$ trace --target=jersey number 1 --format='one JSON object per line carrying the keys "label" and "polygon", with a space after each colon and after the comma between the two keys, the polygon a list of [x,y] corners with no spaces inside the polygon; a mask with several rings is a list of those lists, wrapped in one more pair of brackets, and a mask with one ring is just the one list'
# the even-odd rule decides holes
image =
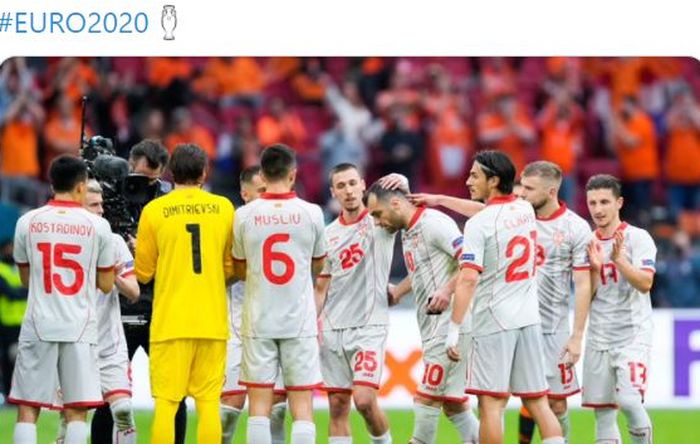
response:
{"label": "jersey number 1", "polygon": [[201,245],[200,224],[186,224],[186,229],[191,235],[192,263],[194,274],[201,274],[202,270],[201,259]]}

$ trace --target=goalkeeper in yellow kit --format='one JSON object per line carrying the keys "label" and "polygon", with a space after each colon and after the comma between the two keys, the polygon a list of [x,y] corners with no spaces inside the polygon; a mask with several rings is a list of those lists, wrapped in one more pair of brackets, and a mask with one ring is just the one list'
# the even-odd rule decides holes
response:
{"label": "goalkeeper in yellow kit", "polygon": [[194,145],[180,145],[174,151],[168,164],[176,184],[173,191],[152,201],[144,208],[139,223],[136,249],[135,270],[138,280],[143,283],[155,280],[152,322],[150,332],[150,372],[152,393],[155,400],[155,413],[151,442],[157,444],[172,444],[174,440],[174,417],[180,401],[187,396],[195,398],[198,417],[198,443],[221,443],[221,423],[219,417],[219,399],[223,385],[228,333],[226,287],[226,279],[232,276],[233,266],[231,254],[234,208],[230,201],[223,197],[214,195],[201,189],[205,179],[207,159],[203,150]]}

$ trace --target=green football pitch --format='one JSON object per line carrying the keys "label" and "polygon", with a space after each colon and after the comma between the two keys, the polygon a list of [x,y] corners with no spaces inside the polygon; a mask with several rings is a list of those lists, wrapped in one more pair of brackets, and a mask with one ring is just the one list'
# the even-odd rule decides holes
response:
{"label": "green football pitch", "polygon": [[[700,411],[680,410],[652,410],[651,415],[654,425],[654,443],[659,444],[700,444]],[[571,444],[594,444],[594,431],[593,412],[585,410],[575,410],[571,412],[572,434]],[[413,424],[412,412],[404,410],[389,410],[388,414],[394,442],[403,444],[408,442]],[[58,415],[54,412],[42,412],[38,427],[38,444],[53,443],[58,422]],[[0,443],[11,443],[16,412],[11,408],[2,408],[0,412]],[[139,435],[138,443],[148,443],[152,416],[151,411],[139,411],[136,416]],[[437,444],[459,443],[459,440],[450,423],[443,416],[440,423]],[[354,411],[352,417],[353,441],[356,444],[370,443],[360,416]],[[506,443],[517,443],[517,410],[508,410],[506,420]],[[317,411],[315,419],[317,426],[317,443],[327,443],[328,412],[324,411]],[[196,423],[195,414],[191,411],[189,418],[187,443],[196,443],[195,434]],[[233,443],[245,443],[245,417],[242,417]],[[624,420],[620,418],[621,431],[626,432]],[[626,437],[624,443],[630,443]]]}

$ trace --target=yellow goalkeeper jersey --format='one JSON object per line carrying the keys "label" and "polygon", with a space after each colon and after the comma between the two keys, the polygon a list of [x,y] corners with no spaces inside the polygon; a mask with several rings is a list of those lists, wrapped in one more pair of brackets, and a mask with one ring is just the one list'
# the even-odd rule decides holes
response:
{"label": "yellow goalkeeper jersey", "polygon": [[144,209],[139,220],[135,258],[135,272],[139,281],[145,283],[154,279],[153,315],[150,333],[151,343],[180,338],[228,339],[226,280],[233,272],[233,263],[231,253],[234,210],[230,200],[193,187],[173,190],[169,193],[152,201]]}

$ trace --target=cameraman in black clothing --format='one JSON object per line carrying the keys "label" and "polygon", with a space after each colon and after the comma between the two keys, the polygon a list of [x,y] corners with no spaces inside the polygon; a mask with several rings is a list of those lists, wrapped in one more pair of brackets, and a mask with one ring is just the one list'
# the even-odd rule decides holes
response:
{"label": "cameraman in black clothing", "polygon": [[[128,162],[131,175],[140,175],[148,178],[149,187],[147,200],[166,194],[171,188],[169,184],[160,180],[168,160],[168,152],[159,141],[146,139],[133,146],[130,152]],[[138,348],[142,347],[145,353],[149,354],[149,334],[152,305],[153,289],[152,284],[147,286],[141,286],[141,299],[135,304],[128,302],[125,298],[120,296],[122,317],[127,344],[129,358],[131,361]],[[113,421],[109,406],[103,406],[96,410],[92,420],[91,433],[93,444],[111,444]],[[184,399],[180,405],[175,418],[175,444],[184,444],[185,440],[187,413]],[[136,222],[145,203],[128,203],[129,211]],[[131,237],[128,243],[134,253],[136,239]],[[127,197],[127,201],[134,200]],[[124,190],[128,193],[132,190]]]}

